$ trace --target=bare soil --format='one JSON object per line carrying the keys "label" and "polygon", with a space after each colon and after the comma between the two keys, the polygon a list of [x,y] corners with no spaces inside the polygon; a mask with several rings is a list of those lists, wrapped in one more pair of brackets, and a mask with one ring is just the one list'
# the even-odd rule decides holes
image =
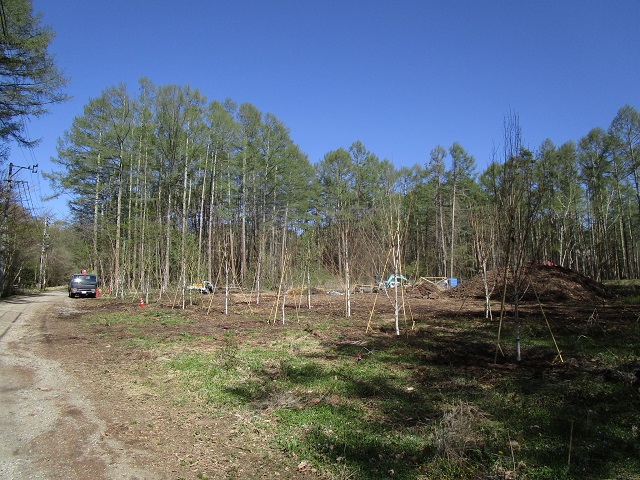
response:
{"label": "bare soil", "polygon": [[[0,478],[92,479],[269,478],[318,478],[313,471],[273,449],[268,439],[255,435],[256,419],[251,413],[230,416],[226,411],[207,412],[203,406],[182,402],[179,387],[170,377],[159,377],[154,365],[167,359],[152,358],[144,348],[130,348],[120,342],[130,337],[125,330],[105,339],[102,324],[90,332],[78,319],[88,312],[134,311],[140,306],[103,299],[69,299],[63,290],[33,297],[19,297],[0,303],[2,353],[0,357],[0,407]],[[211,317],[203,316],[203,323],[194,326],[194,331],[211,331]],[[218,324],[214,329],[221,332],[232,325]],[[170,328],[161,335],[178,334]]]}
{"label": "bare soil", "polygon": [[69,339],[57,344],[58,326],[53,318],[80,312],[61,291],[34,296],[14,297],[0,302],[0,478],[35,478],[54,479],[87,478],[105,479],[110,478],[149,478],[154,468],[147,468],[147,452],[128,448],[125,443],[110,438],[104,434],[108,427],[94,392],[86,389],[83,382],[89,372],[87,368],[78,368],[79,364],[90,362],[92,357],[82,358],[83,352],[68,351]]}
{"label": "bare soil", "polygon": [[[224,295],[198,297],[198,304],[183,311],[192,321],[181,325],[140,325],[142,336],[117,325],[97,324],[89,327],[80,320],[84,314],[117,311],[135,313],[140,307],[137,297],[124,302],[107,299],[70,299],[62,292],[51,293],[0,303],[0,381],[0,477],[7,478],[177,479],[182,478],[285,478],[307,479],[318,478],[320,474],[298,459],[287,456],[275,448],[259,413],[248,411],[238,415],[189,400],[179,383],[159,367],[168,359],[154,356],[143,346],[136,346],[138,337],[171,338],[183,335],[205,339],[190,344],[184,348],[211,351],[223,345],[229,331],[257,330],[261,334],[251,341],[265,345],[282,335],[284,329],[297,328],[323,337],[325,344],[393,337],[393,304],[387,295],[358,294],[352,297],[353,326],[340,330],[340,337],[315,332],[313,325],[296,323],[296,301],[306,307],[306,299],[291,295],[287,309],[288,325],[283,326],[273,312],[274,295],[264,295],[259,306],[249,294],[233,294],[229,315],[224,315]],[[598,308],[599,321],[623,322],[638,316],[637,308],[612,306],[603,286],[558,267],[539,267],[530,282],[547,311],[556,318],[585,320]],[[447,292],[422,285],[405,290],[407,321],[435,325],[443,319],[466,318],[483,322],[483,286],[478,278]],[[465,369],[493,363],[494,349],[479,344],[471,348],[464,338],[453,339],[428,361],[454,363]],[[345,296],[313,294],[311,307],[322,319],[344,318]],[[550,368],[554,352],[528,356],[529,368]],[[541,314],[537,301],[522,305],[523,316]],[[169,298],[144,308],[175,311]],[[375,302],[375,318],[366,329]],[[24,309],[14,321],[12,316],[18,307]]]}

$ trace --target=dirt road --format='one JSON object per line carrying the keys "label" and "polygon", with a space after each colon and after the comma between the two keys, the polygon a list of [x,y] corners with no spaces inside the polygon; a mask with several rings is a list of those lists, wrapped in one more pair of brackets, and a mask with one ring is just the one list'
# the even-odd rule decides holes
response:
{"label": "dirt road", "polygon": [[0,478],[5,479],[134,479],[163,478],[163,473],[150,471],[141,459],[143,452],[133,451],[114,438],[102,434],[105,430],[105,422],[98,417],[95,405],[81,387],[79,379],[62,368],[60,364],[44,355],[50,338],[47,331],[47,315],[77,308],[73,300],[68,298],[65,291],[53,291],[38,295],[14,297],[0,302]]}

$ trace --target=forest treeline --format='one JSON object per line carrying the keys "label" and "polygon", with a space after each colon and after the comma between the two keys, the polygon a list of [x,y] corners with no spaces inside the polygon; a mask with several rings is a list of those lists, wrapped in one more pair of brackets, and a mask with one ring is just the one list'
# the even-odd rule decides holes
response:
{"label": "forest treeline", "polygon": [[598,280],[638,277],[640,266],[640,116],[635,108],[623,105],[607,129],[596,127],[580,139],[557,146],[547,139],[534,152],[524,147],[518,116],[510,111],[504,118],[502,145],[483,172],[477,172],[474,158],[459,143],[425,152],[425,161],[410,168],[397,168],[358,141],[327,153],[313,165],[291,137],[289,129],[272,113],[263,113],[249,103],[209,101],[196,89],[174,85],[158,86],[143,78],[134,96],[122,85],[105,89],[99,97],[90,100],[59,142],[56,162],[60,169],[49,177],[56,190],[70,194],[73,223],[62,227],[73,263],[96,272],[113,292],[166,290],[206,279],[254,290],[341,281],[343,288],[354,282],[371,283],[374,277],[400,271],[413,279],[423,276],[468,278],[484,270],[544,261],[572,268]]}

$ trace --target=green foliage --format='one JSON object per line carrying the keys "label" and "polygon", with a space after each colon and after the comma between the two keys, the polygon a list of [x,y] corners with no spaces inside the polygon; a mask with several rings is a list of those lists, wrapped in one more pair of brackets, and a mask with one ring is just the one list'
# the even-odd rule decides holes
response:
{"label": "green foliage", "polygon": [[195,89],[175,85],[157,86],[142,78],[138,97],[131,96],[123,86],[108,88],[88,105],[61,141],[56,161],[65,169],[50,176],[58,190],[72,194],[78,230],[91,247],[90,262],[110,286],[136,290],[206,279],[248,289],[291,287],[309,271],[318,279],[333,278],[345,283],[347,265],[351,282],[370,284],[376,275],[389,274],[393,244],[399,249],[398,268],[414,276],[453,276],[465,280],[485,267],[489,270],[509,264],[513,274],[528,262],[549,261],[582,271],[598,280],[638,275],[636,234],[640,224],[637,113],[630,105],[621,109],[608,132],[598,127],[579,140],[557,147],[547,139],[536,152],[524,148],[517,114],[505,118],[505,145],[501,157],[496,154],[485,171],[477,175],[474,158],[458,142],[434,148],[426,164],[397,170],[389,160],[379,158],[360,141],[330,151],[314,166],[290,137],[290,129],[271,113],[262,114],[254,105],[227,100],[210,102]]}
{"label": "green foliage", "polygon": [[34,141],[26,136],[23,120],[27,117],[37,117],[47,112],[51,104],[64,101],[68,98],[63,91],[66,81],[56,67],[52,57],[47,50],[53,35],[51,29],[40,24],[41,16],[33,14],[31,0],[3,0],[0,15],[1,19],[0,40],[0,133],[1,148],[10,139],[24,145],[31,145]]}
{"label": "green foliage", "polygon": [[[0,14],[0,166],[9,155],[11,141],[23,147],[32,147],[39,140],[30,138],[25,130],[26,120],[48,113],[49,106],[67,99],[63,91],[66,81],[60,73],[47,49],[53,36],[53,31],[40,23],[41,17],[33,14],[31,0],[4,0],[1,5]],[[33,264],[33,259],[39,259],[40,254],[34,254],[38,244],[32,239],[42,237],[35,227],[36,220],[33,215],[19,205],[12,190],[16,179],[11,178],[13,174],[10,167],[7,178],[3,176],[0,186],[0,195],[2,208],[0,222],[0,295],[4,295],[15,287],[32,287],[38,280],[32,280],[39,277],[28,275],[39,270]]]}

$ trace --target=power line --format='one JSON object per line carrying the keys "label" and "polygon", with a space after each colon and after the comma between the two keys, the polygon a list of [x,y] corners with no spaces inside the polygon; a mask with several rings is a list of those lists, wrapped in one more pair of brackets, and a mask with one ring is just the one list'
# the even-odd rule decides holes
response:
{"label": "power line", "polygon": [[9,163],[8,175],[7,176],[6,200],[4,203],[4,211],[2,217],[2,223],[0,227],[0,294],[4,288],[6,260],[8,228],[8,219],[10,208],[10,204],[12,200],[12,192],[13,182],[16,182],[19,186],[22,181],[13,180],[13,176],[23,169],[29,170],[33,173],[37,173],[37,164],[28,166],[26,167]]}
{"label": "power line", "polygon": [[[25,163],[29,163],[32,165],[37,165],[36,158],[33,148],[18,144],[22,157],[25,161]],[[45,209],[43,203],[42,187],[40,181],[40,174],[36,178],[36,186],[35,190],[37,201],[39,207],[37,210],[43,211]],[[31,138],[28,125],[28,119],[23,116],[21,119],[22,127],[26,138]],[[29,201],[32,207],[35,216],[36,209],[33,205],[33,199],[31,195],[29,195],[30,197]],[[30,186],[30,192],[34,190]]]}

